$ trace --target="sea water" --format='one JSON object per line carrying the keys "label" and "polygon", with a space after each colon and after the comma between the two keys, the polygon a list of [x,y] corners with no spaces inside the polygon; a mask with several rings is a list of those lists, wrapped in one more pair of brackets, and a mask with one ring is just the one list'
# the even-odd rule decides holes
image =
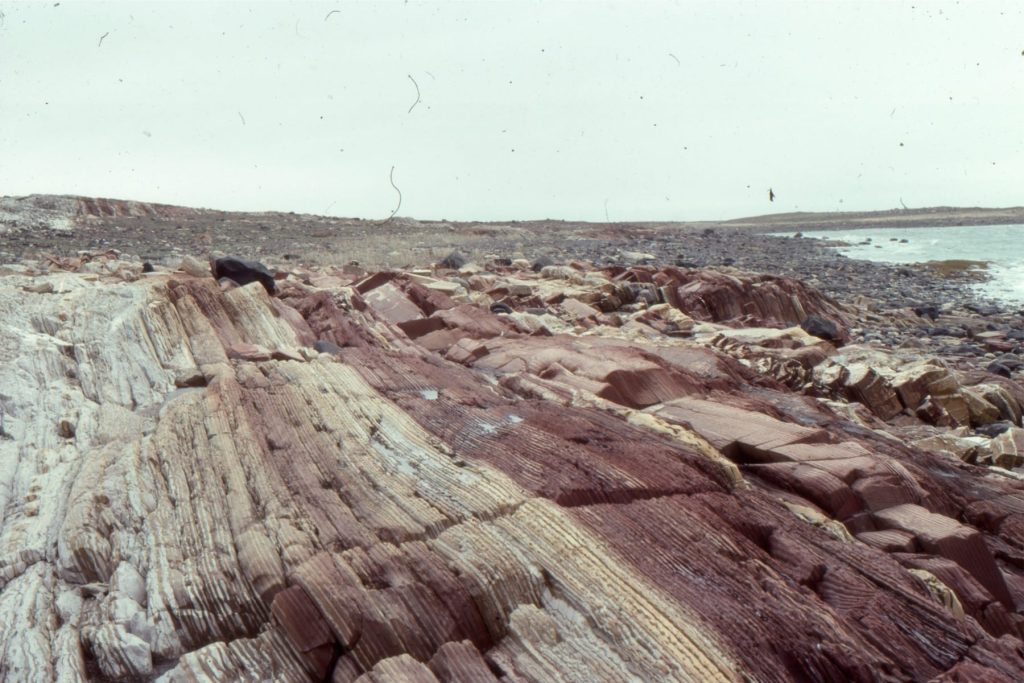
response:
{"label": "sea water", "polygon": [[986,262],[991,280],[974,286],[979,294],[1013,305],[1024,305],[1024,225],[1001,225],[997,226],[969,226],[917,228],[858,229],[802,232],[804,237],[840,241],[846,245],[836,249],[849,258],[892,263],[918,263],[957,259]]}

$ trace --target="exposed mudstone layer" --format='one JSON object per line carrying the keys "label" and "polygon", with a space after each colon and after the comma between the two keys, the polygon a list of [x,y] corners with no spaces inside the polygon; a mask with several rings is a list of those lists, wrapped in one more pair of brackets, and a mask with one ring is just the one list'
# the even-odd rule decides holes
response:
{"label": "exposed mudstone layer", "polygon": [[372,274],[357,281],[340,270],[278,272],[274,296],[258,281],[240,287],[190,268],[142,273],[142,264],[105,255],[6,267],[0,282],[0,680],[84,680],[472,681],[1019,680],[1024,676],[1024,484],[1023,392],[1016,369],[1007,377],[876,347],[836,346],[799,328],[813,314],[847,331],[869,312],[839,305],[797,281],[730,272],[669,269],[518,265]]}

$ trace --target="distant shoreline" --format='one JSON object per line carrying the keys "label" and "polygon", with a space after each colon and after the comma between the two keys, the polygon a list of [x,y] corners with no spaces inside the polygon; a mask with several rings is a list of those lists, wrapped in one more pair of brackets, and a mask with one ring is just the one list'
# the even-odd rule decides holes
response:
{"label": "distant shoreline", "polygon": [[778,214],[719,221],[717,225],[741,228],[751,228],[766,232],[823,231],[880,228],[922,228],[931,227],[990,226],[1024,224],[1024,206],[998,209],[938,207],[938,208],[898,210],[870,212],[831,213],[827,212],[817,213]]}

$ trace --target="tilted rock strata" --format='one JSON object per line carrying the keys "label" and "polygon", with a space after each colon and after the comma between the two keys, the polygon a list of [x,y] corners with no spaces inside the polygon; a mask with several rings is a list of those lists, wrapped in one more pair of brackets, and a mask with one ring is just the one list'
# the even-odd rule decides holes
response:
{"label": "tilted rock strata", "polygon": [[207,278],[162,273],[136,280],[61,272],[43,276],[11,274],[0,280],[0,401],[0,679],[15,681],[92,679],[413,681],[834,680],[1019,679],[1023,673],[1020,613],[1024,548],[1019,485],[973,466],[933,457],[865,429],[710,343],[607,325],[602,310],[555,309],[573,333],[518,329],[513,316],[489,314],[470,293],[390,274],[369,284],[287,277],[275,299],[258,283],[236,288]]}

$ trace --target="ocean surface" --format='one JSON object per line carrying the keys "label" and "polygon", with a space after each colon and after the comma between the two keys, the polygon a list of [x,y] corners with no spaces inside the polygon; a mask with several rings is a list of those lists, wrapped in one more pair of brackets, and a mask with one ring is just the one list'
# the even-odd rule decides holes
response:
{"label": "ocean surface", "polygon": [[[842,241],[850,246],[836,248],[839,252],[851,258],[890,263],[919,263],[938,260],[961,259],[987,262],[991,281],[975,286],[979,294],[1013,305],[1024,304],[1024,225],[1001,225],[922,228],[859,229],[803,232],[804,237]],[[796,233],[785,233],[790,237]]]}

